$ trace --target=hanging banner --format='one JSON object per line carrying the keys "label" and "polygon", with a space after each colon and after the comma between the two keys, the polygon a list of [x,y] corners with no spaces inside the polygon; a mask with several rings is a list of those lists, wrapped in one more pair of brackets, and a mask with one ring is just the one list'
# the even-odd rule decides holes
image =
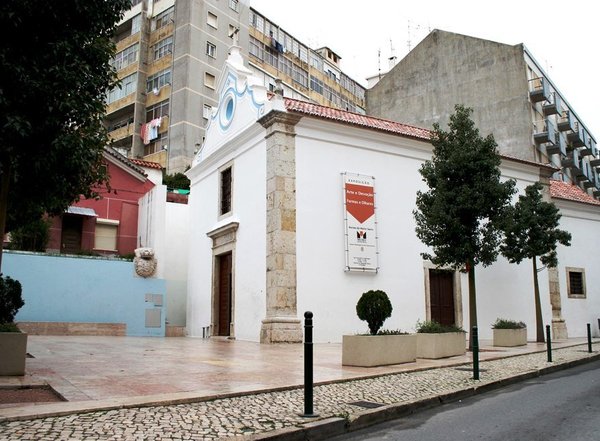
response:
{"label": "hanging banner", "polygon": [[346,271],[377,272],[378,266],[377,225],[375,211],[376,207],[375,202],[374,177],[370,176],[351,173],[343,173],[344,214],[345,232]]}

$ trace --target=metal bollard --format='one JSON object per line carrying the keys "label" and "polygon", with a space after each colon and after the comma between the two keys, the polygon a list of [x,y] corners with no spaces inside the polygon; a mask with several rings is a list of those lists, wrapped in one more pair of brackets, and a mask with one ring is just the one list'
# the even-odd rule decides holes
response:
{"label": "metal bollard", "polygon": [[587,336],[588,348],[588,352],[591,353],[592,351],[592,341],[591,328],[591,324],[589,323],[587,323]]}
{"label": "metal bollard", "polygon": [[473,365],[473,380],[479,380],[479,352],[478,331],[477,326],[472,326],[472,343]]}
{"label": "metal bollard", "polygon": [[552,351],[551,340],[550,329],[550,325],[546,325],[546,330],[547,350],[547,360],[548,362],[552,362]]}
{"label": "metal bollard", "polygon": [[301,414],[302,417],[316,417],[319,415],[314,413],[313,408],[313,338],[312,334],[313,324],[312,317],[313,319],[313,313],[309,311],[304,312],[305,324],[304,360],[304,414]]}

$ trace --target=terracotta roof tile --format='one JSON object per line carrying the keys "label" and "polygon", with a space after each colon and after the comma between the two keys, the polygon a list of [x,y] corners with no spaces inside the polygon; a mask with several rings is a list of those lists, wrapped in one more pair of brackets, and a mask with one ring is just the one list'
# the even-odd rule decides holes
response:
{"label": "terracotta roof tile", "polygon": [[284,98],[285,106],[288,111],[314,116],[349,124],[402,135],[410,137],[429,141],[431,132],[429,130],[401,123],[360,114],[297,100],[289,98]]}
{"label": "terracotta roof tile", "polygon": [[552,198],[567,200],[600,206],[600,201],[594,198],[577,186],[566,182],[554,180],[550,180],[550,193]]}
{"label": "terracotta roof tile", "polygon": [[129,158],[129,161],[137,165],[142,167],[151,168],[155,169],[162,170],[162,166],[159,163],[150,161],[140,160],[142,159]]}

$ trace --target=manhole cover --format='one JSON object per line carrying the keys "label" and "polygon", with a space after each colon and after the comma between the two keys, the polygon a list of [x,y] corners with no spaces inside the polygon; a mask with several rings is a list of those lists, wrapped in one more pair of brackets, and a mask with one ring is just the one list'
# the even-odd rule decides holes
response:
{"label": "manhole cover", "polygon": [[[469,367],[458,367],[454,369],[456,370],[463,371],[473,371],[473,368]],[[488,370],[486,369],[479,369],[479,372],[485,372]]]}
{"label": "manhole cover", "polygon": [[352,402],[348,403],[348,404],[357,406],[365,408],[376,408],[384,406],[384,404],[377,403],[366,401],[355,401],[357,402]]}

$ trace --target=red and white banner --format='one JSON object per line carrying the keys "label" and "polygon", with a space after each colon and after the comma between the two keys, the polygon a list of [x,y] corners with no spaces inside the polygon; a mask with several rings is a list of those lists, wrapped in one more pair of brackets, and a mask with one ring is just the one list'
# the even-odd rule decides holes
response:
{"label": "red and white banner", "polygon": [[350,173],[343,173],[344,211],[346,246],[346,271],[371,271],[376,272],[378,268],[378,261],[377,232],[376,227],[374,177]]}

